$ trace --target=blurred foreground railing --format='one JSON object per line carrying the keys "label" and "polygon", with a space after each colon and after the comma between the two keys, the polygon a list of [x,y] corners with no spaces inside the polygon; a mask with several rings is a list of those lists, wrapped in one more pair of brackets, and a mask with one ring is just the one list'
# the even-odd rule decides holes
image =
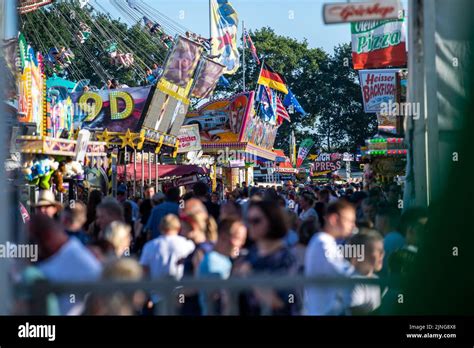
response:
{"label": "blurred foreground railing", "polygon": [[230,295],[230,315],[238,315],[238,294],[243,291],[257,288],[261,289],[286,290],[290,289],[300,294],[302,289],[309,286],[326,287],[351,287],[357,284],[367,284],[378,285],[382,288],[398,289],[400,282],[399,277],[369,279],[359,278],[308,278],[301,276],[285,276],[281,277],[259,276],[244,278],[231,278],[226,280],[218,279],[203,279],[189,278],[178,281],[169,279],[132,281],[123,282],[119,281],[102,280],[91,282],[69,283],[51,283],[42,281],[29,285],[17,285],[14,292],[16,295],[27,296],[35,305],[34,315],[47,315],[47,298],[49,294],[82,296],[91,293],[95,295],[109,295],[115,293],[131,294],[138,291],[157,294],[160,298],[159,315],[175,315],[177,308],[177,298],[191,290],[206,292],[226,289]]}

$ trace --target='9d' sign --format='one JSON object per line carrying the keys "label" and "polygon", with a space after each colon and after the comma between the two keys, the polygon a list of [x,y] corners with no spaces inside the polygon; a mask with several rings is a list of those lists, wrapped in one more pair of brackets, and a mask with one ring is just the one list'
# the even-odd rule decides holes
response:
{"label": "'9d' sign", "polygon": [[[109,103],[111,120],[123,120],[127,118],[132,114],[135,107],[134,101],[131,94],[124,91],[112,91],[109,95]],[[101,112],[104,106],[104,104],[102,96],[93,92],[85,92],[79,99],[79,104],[83,112],[87,115],[83,122],[93,122]]]}

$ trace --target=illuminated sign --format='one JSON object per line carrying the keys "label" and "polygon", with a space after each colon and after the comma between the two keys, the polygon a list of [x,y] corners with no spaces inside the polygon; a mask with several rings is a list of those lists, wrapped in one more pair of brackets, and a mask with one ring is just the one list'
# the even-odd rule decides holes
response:
{"label": "illuminated sign", "polygon": [[74,93],[70,96],[75,106],[75,121],[82,123],[82,128],[91,129],[106,129],[111,132],[125,132],[129,130],[132,132],[138,132],[141,128],[144,116],[148,108],[148,102],[152,86],[142,87],[108,90],[102,90],[94,92]]}

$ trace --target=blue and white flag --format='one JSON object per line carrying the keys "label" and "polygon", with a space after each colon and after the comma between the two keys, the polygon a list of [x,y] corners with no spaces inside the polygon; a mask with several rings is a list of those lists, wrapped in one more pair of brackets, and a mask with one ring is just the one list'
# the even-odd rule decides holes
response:
{"label": "blue and white flag", "polygon": [[287,90],[289,91],[288,93],[285,97],[283,101],[283,105],[288,108],[291,106],[298,112],[302,114],[304,116],[307,114],[300,104],[290,89]]}
{"label": "blue and white flag", "polygon": [[231,84],[230,84],[229,80],[222,75],[221,75],[218,81],[218,85],[219,85],[226,88],[230,87]]}

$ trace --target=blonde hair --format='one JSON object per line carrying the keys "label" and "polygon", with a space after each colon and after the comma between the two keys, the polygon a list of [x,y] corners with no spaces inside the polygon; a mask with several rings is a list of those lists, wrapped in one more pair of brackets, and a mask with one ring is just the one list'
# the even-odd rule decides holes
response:
{"label": "blonde hair", "polygon": [[181,227],[181,223],[179,219],[176,215],[172,214],[167,214],[169,215],[164,216],[161,220],[159,228],[161,232],[175,231],[179,231]]}
{"label": "blonde hair", "polygon": [[206,240],[208,241],[215,242],[217,241],[218,233],[218,226],[215,220],[212,216],[209,216],[208,221],[207,219],[207,224],[205,232]]}
{"label": "blonde hair", "polygon": [[102,272],[102,278],[110,280],[123,280],[121,281],[130,280],[140,280],[143,276],[143,269],[137,261],[132,258],[120,258],[122,259],[115,260],[111,262],[106,264]]}
{"label": "blonde hair", "polygon": [[104,233],[105,239],[113,245],[114,249],[120,246],[124,239],[131,237],[131,227],[123,222],[118,221],[114,221],[107,226]]}

